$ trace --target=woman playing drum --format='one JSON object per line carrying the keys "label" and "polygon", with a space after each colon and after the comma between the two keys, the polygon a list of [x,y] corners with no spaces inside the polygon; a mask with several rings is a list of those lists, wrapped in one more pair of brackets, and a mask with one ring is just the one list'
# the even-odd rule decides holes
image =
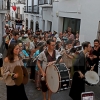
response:
{"label": "woman playing drum", "polygon": [[12,76],[14,78],[18,78],[19,75],[17,74],[13,74],[14,68],[17,66],[23,66],[23,62],[22,61],[19,57],[18,54],[19,56],[19,46],[16,44],[11,44],[8,49],[7,55],[3,62],[3,79],[5,80],[7,91],[7,100],[22,100],[20,99],[24,100],[28,100],[28,99],[25,92],[24,85],[22,84],[18,86],[16,85],[14,79],[13,81]]}

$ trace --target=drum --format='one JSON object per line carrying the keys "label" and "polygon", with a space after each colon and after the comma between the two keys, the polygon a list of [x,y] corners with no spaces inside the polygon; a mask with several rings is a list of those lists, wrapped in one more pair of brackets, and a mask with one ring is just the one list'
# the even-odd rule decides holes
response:
{"label": "drum", "polygon": [[72,66],[72,59],[67,56],[65,55],[67,54],[63,54],[62,57],[62,62],[66,64],[65,65],[68,67],[66,68],[71,68]]}
{"label": "drum", "polygon": [[46,82],[49,89],[54,93],[65,90],[69,88],[70,81],[69,77],[70,77],[68,68],[66,66],[64,63],[59,63],[61,64],[57,64],[49,66],[46,68]]}
{"label": "drum", "polygon": [[91,85],[96,85],[99,81],[99,77],[97,73],[93,71],[87,71],[85,74],[85,81],[89,83]]}

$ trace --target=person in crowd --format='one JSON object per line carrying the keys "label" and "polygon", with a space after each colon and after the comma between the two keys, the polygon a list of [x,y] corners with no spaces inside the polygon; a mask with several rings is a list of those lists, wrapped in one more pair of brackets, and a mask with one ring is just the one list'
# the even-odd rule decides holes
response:
{"label": "person in crowd", "polygon": [[63,35],[61,31],[59,34],[59,38],[62,40]]}
{"label": "person in crowd", "polygon": [[79,40],[79,33],[77,32],[76,31],[75,40]]}
{"label": "person in crowd", "polygon": [[1,52],[0,55],[0,77],[2,77],[2,73],[3,61],[3,56]]}
{"label": "person in crowd", "polygon": [[79,46],[80,45],[80,41],[79,40],[75,40],[73,45],[75,46]]}
{"label": "person in crowd", "polygon": [[27,67],[27,62],[29,58],[29,55],[25,49],[24,51],[23,44],[21,43],[19,43],[19,50],[20,50],[19,54],[22,59],[23,59],[24,67]]}
{"label": "person in crowd", "polygon": [[[94,70],[95,62],[94,63],[93,51],[93,47],[89,53],[88,53],[86,57],[87,57],[87,63],[86,61],[87,69],[87,70],[91,70],[89,69],[93,70]],[[92,69],[91,68],[92,66]]]}
{"label": "person in crowd", "polygon": [[[55,50],[55,44],[54,40],[51,39],[47,40],[47,49],[40,53],[40,54],[37,61],[37,65],[41,73],[41,86],[43,94],[43,100],[47,100],[46,97],[46,93],[48,89],[48,100],[51,100],[51,96],[52,92],[47,88],[45,77],[46,77],[45,70],[46,72],[46,67],[51,65],[55,63],[56,61],[56,56],[59,55],[59,52]],[[42,65],[41,63],[42,61]]]}
{"label": "person in crowd", "polygon": [[74,66],[74,70],[75,72],[73,76],[71,88],[69,94],[70,97],[74,100],[81,100],[81,93],[84,92],[85,92],[85,84],[84,77],[86,70],[86,55],[89,51],[90,53],[91,47],[91,46],[90,42],[84,42],[83,44],[82,42],[83,51],[81,51],[77,58],[76,59],[76,60],[73,65]]}
{"label": "person in crowd", "polygon": [[26,31],[25,30],[24,25],[22,25],[22,30]]}
{"label": "person in crowd", "polygon": [[52,37],[52,38],[56,43],[57,38],[56,37]]}
{"label": "person in crowd", "polygon": [[[35,80],[36,88],[37,90],[41,90],[41,83],[40,85],[41,76],[40,71],[36,63],[35,70]],[[36,46],[40,48],[35,52],[34,56],[35,58],[39,56],[40,53],[44,50],[45,50],[46,47],[45,42],[41,42]],[[36,60],[37,60],[37,59],[36,58]]]}
{"label": "person in crowd", "polygon": [[60,41],[58,41],[57,40],[55,49],[59,51],[60,52],[62,48],[62,45]]}
{"label": "person in crowd", "polygon": [[62,40],[65,42],[63,43],[67,43],[68,39],[67,37],[67,33],[64,32],[63,35]]}
{"label": "person in crowd", "polygon": [[100,57],[100,53],[99,40],[97,39],[95,39],[94,42],[93,55],[95,66],[94,67],[94,71],[98,73],[98,64]]}
{"label": "person in crowd", "polygon": [[73,34],[71,33],[73,32],[68,31],[68,36],[69,34],[68,40],[70,40],[74,41],[75,38]]}
{"label": "person in crowd", "polygon": [[23,41],[24,33],[23,29],[22,31],[21,29],[20,34],[19,40]]}
{"label": "person in crowd", "polygon": [[[33,41],[34,45],[34,49],[33,47],[31,51],[30,57],[33,58],[34,54],[38,49],[37,45],[38,43],[38,36],[36,35],[32,36],[34,37]],[[31,69],[29,70],[31,71],[30,75],[30,79],[34,81],[32,82],[35,82],[35,71],[36,61],[32,62],[30,64]]]}
{"label": "person in crowd", "polygon": [[9,45],[12,44],[18,43],[19,33],[18,31],[14,31],[13,34],[13,38],[11,38],[10,42],[9,40]]}
{"label": "person in crowd", "polygon": [[10,44],[8,48],[7,55],[4,60],[3,63],[3,78],[6,84],[7,94],[7,100],[20,100],[20,99],[24,100],[28,100],[28,99],[25,92],[24,84],[22,82],[22,84],[18,86],[16,85],[14,80],[12,79],[14,78],[18,78],[18,74],[17,73],[13,73],[15,67],[19,65],[19,66],[23,66],[23,64],[22,60],[19,56],[19,45],[17,44]]}
{"label": "person in crowd", "polygon": [[7,34],[5,40],[5,46],[6,50],[8,50],[8,46],[10,39],[10,33],[5,33]]}

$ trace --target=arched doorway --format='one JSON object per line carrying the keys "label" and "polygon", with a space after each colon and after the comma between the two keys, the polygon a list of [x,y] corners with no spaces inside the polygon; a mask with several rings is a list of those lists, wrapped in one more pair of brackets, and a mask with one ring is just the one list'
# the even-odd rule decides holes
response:
{"label": "arched doorway", "polygon": [[28,19],[26,17],[26,31],[28,28]]}
{"label": "arched doorway", "polygon": [[31,20],[30,24],[30,28],[32,29],[33,32],[33,20]]}
{"label": "arched doorway", "polygon": [[36,21],[36,31],[40,30],[39,29],[39,23],[40,22]]}

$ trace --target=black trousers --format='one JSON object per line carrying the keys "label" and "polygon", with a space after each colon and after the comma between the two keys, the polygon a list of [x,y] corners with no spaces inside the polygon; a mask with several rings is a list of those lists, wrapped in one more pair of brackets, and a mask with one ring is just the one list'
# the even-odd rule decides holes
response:
{"label": "black trousers", "polygon": [[30,79],[36,80],[35,79],[35,73],[36,61],[35,62],[31,62],[30,67],[31,68]]}
{"label": "black trousers", "polygon": [[24,85],[22,84],[19,86],[15,86],[17,85],[11,86],[6,86],[7,90],[7,100],[28,100],[28,99],[25,92]]}
{"label": "black trousers", "polygon": [[84,92],[85,92],[85,81],[79,77],[79,73],[77,72],[75,72],[73,76],[73,78],[71,88],[69,94],[70,97],[74,100],[81,100],[81,93]]}

